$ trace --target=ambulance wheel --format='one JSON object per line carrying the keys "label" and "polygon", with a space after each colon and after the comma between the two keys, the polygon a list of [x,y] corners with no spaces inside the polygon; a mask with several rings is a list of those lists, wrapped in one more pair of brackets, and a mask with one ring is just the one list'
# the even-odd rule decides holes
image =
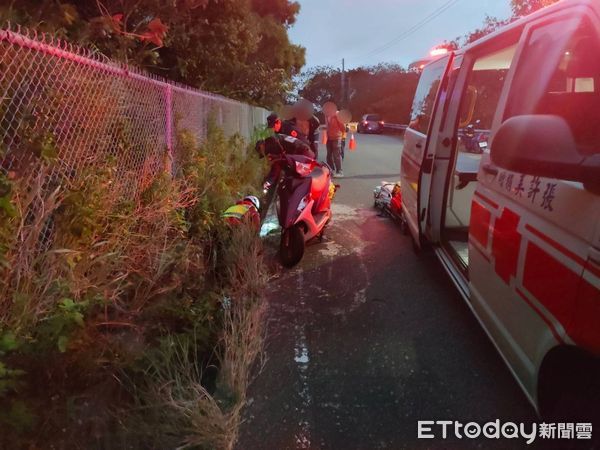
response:
{"label": "ambulance wheel", "polygon": [[[597,407],[600,402],[600,360],[569,347],[558,347],[545,361],[540,371],[540,377],[538,389],[539,405],[542,416],[548,421],[557,422],[589,422],[596,423],[600,422],[600,412]],[[600,448],[600,435],[592,433],[592,448]]]}
{"label": "ambulance wheel", "polygon": [[299,224],[283,231],[281,236],[280,247],[280,258],[281,262],[284,267],[290,268],[299,263],[303,256],[305,247],[304,236],[304,231],[301,225]]}

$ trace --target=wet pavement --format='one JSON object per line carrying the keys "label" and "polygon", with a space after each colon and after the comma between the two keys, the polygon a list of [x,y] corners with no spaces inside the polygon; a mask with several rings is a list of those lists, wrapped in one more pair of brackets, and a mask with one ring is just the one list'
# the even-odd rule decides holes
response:
{"label": "wet pavement", "polygon": [[[269,314],[266,349],[267,363],[250,388],[238,449],[305,449],[544,448],[540,445],[528,446],[522,440],[417,440],[417,420],[458,420],[464,423],[473,420],[481,424],[497,419],[516,422],[535,420],[534,412],[487,337],[454,287],[432,252],[415,255],[409,240],[389,218],[380,217],[373,207],[372,190],[382,180],[397,180],[402,142],[399,137],[359,135],[357,151],[347,155],[344,169],[346,177],[337,181],[342,186],[335,199],[333,222],[326,232],[327,240],[310,245],[301,264],[292,270],[276,269],[269,286]],[[277,241],[269,244],[269,253],[276,252]]]}

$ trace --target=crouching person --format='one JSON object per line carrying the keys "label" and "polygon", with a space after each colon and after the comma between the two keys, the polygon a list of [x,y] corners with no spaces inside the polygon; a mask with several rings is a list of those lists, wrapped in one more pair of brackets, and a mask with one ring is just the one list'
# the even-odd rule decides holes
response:
{"label": "crouching person", "polygon": [[260,200],[255,196],[246,196],[244,199],[231,206],[224,212],[222,216],[227,224],[231,226],[237,226],[244,224],[251,226],[258,232],[260,231]]}
{"label": "crouching person", "polygon": [[206,267],[207,281],[214,286],[222,288],[234,282],[231,278],[236,276],[238,260],[248,246],[252,246],[252,241],[258,238],[261,220],[259,212],[260,202],[256,196],[247,196],[222,212],[223,226],[214,229],[206,243],[204,256]]}

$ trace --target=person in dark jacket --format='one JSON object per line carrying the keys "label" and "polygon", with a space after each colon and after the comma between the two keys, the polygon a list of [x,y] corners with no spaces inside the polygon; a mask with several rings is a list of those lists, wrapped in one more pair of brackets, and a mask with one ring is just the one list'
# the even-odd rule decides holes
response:
{"label": "person in dark jacket", "polygon": [[279,118],[277,114],[273,113],[267,117],[267,127],[272,129],[275,134],[281,134],[290,136],[299,139],[310,146],[309,138],[297,127],[290,121],[283,121]]}
{"label": "person in dark jacket", "polygon": [[294,118],[290,119],[290,123],[297,127],[308,138],[309,144],[316,157],[318,156],[318,132],[320,125],[320,121],[314,114],[314,105],[309,101],[305,99],[300,99],[293,107]]}
{"label": "person in dark jacket", "polygon": [[266,190],[279,179],[283,166],[281,162],[277,161],[277,158],[284,154],[291,155],[299,155],[315,159],[315,155],[308,144],[297,138],[280,134],[277,134],[264,140],[258,141],[256,145],[256,150],[262,158],[267,156],[272,163],[270,171],[266,178],[265,185]]}
{"label": "person in dark jacket", "polygon": [[313,114],[309,119],[305,120],[298,117],[291,118],[289,122],[298,128],[302,133],[306,132],[308,141],[312,151],[314,152],[316,158],[318,155],[318,131],[320,126],[320,122],[318,118]]}

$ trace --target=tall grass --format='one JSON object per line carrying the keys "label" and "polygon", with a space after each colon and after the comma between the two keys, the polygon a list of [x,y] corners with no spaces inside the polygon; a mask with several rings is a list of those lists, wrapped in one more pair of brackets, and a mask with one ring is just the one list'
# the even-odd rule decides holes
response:
{"label": "tall grass", "polygon": [[219,370],[213,386],[209,387],[202,381],[207,377],[203,369],[210,371],[202,357],[202,350],[197,345],[196,329],[189,333],[167,337],[155,351],[148,355],[143,372],[144,384],[138,385],[136,413],[130,423],[130,429],[143,429],[142,435],[152,434],[155,448],[201,448],[232,449],[235,444],[252,368],[262,353],[265,304],[263,296],[265,278],[262,262],[261,243],[251,228],[234,229],[230,245],[226,248],[227,270],[230,275],[229,281],[219,294],[221,301],[222,327],[219,336],[215,360]]}
{"label": "tall grass", "polygon": [[[238,197],[256,192],[266,167],[237,135],[228,139],[211,121],[207,139],[201,143],[184,130],[178,132],[174,176],[166,172],[149,181],[138,199],[126,199],[115,194],[116,161],[108,160],[87,169],[74,180],[59,175],[51,158],[38,161],[36,176],[29,182],[3,175],[0,184],[0,408],[0,446],[112,446],[129,441],[145,448],[173,448],[182,447],[231,448],[234,444],[251,366],[261,352],[264,278],[261,243],[255,233],[245,227],[226,233],[219,214]],[[207,249],[219,249],[223,272],[216,282],[210,275],[211,259],[207,257]]]}

